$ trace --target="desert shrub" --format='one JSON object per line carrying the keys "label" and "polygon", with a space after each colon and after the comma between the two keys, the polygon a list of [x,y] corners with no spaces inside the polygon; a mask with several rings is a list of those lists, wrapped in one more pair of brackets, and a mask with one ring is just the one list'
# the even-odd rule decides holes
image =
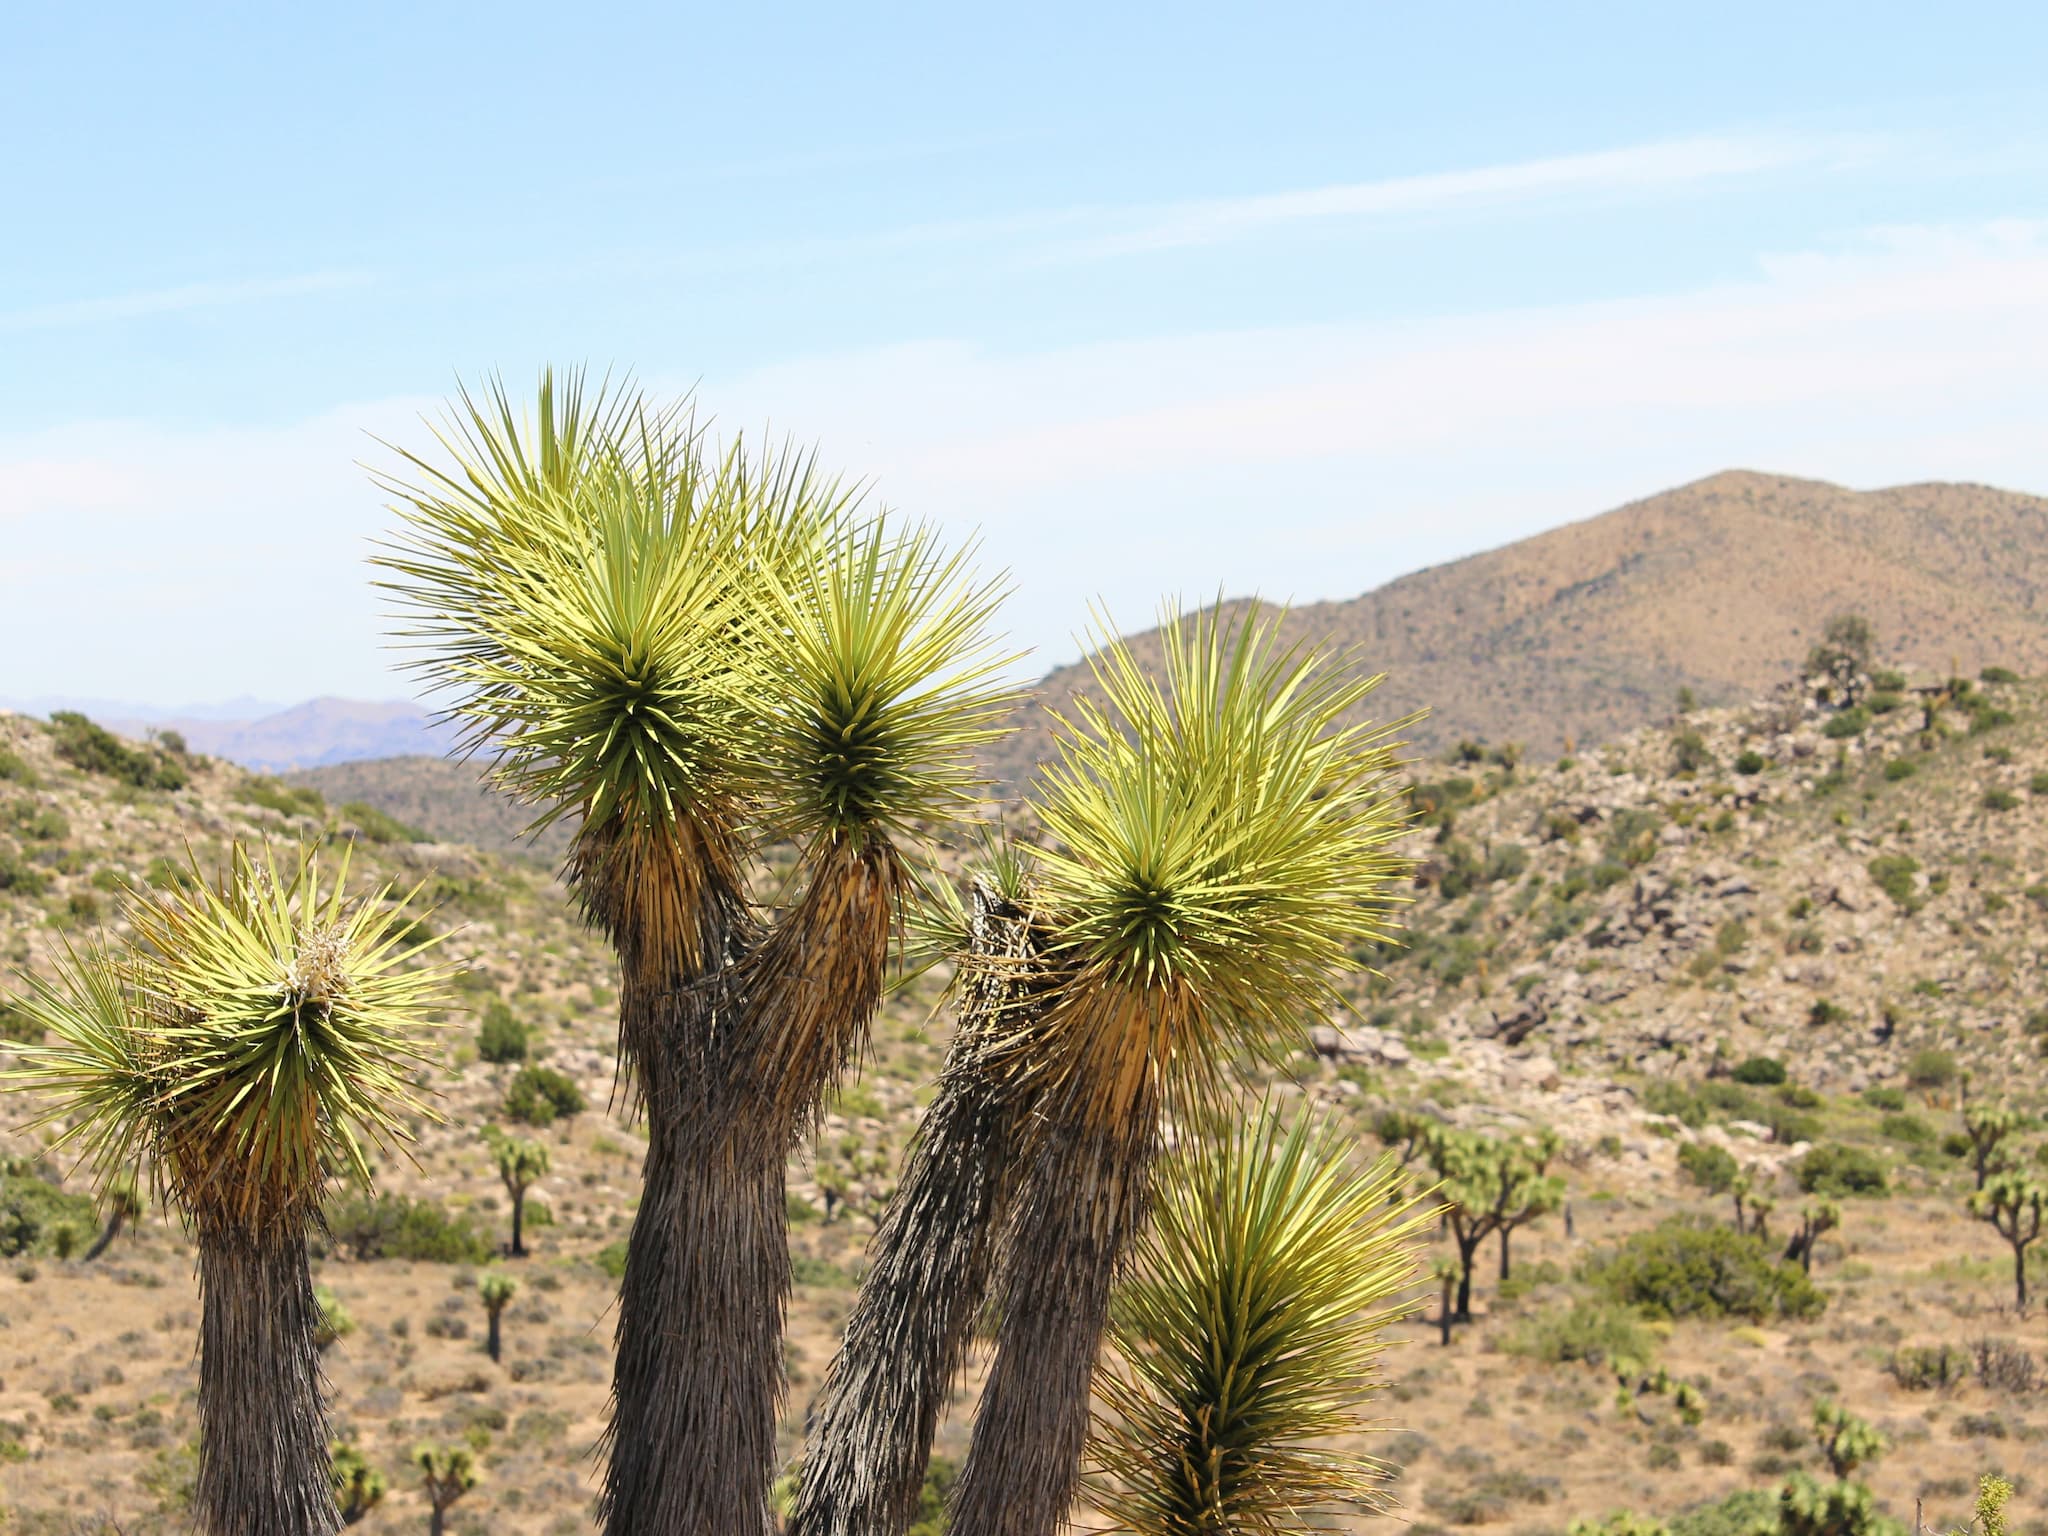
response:
{"label": "desert shrub", "polygon": [[133,748],[79,712],[58,711],[49,716],[57,754],[86,772],[111,777],[144,789],[176,790],[184,787],[189,779],[179,759],[161,751]]}
{"label": "desert shrub", "polygon": [[496,1252],[492,1241],[467,1215],[454,1215],[436,1201],[392,1194],[368,1195],[355,1191],[330,1202],[324,1216],[331,1244],[362,1262],[384,1258],[449,1263],[481,1264],[489,1261]]}
{"label": "desert shrub", "polygon": [[364,839],[378,844],[427,842],[425,834],[376,807],[362,801],[350,801],[338,806],[338,815],[355,827]]}
{"label": "desert shrub", "polygon": [[1897,1384],[1904,1390],[1947,1390],[1967,1378],[1970,1368],[1969,1359],[1964,1349],[1952,1344],[1903,1347],[1894,1350],[1886,1368]]}
{"label": "desert shrub", "polygon": [[[1588,874],[1588,880],[1594,890],[1605,890],[1629,877],[1629,869],[1626,864],[1613,860],[1603,860],[1592,867]],[[2044,892],[2048,892],[2048,887],[2044,887]]]}
{"label": "desert shrub", "polygon": [[1972,735],[1982,734],[2012,724],[2016,716],[2010,711],[1993,705],[1980,697],[1969,701],[1970,724],[1969,729]]}
{"label": "desert shrub", "polygon": [[239,798],[244,802],[288,816],[323,817],[327,808],[324,797],[317,789],[307,786],[292,786],[272,777],[256,776],[246,781],[239,792]]}
{"label": "desert shrub", "polygon": [[1894,757],[1886,761],[1883,771],[1883,778],[1889,782],[1897,782],[1914,776],[1918,771],[1918,765],[1912,758]]}
{"label": "desert shrub", "polygon": [[32,1022],[27,1011],[17,1003],[0,996],[0,1040],[24,1043],[38,1043],[42,1038],[43,1032],[39,1026]]}
{"label": "desert shrub", "polygon": [[1728,1228],[1673,1219],[1631,1236],[1610,1250],[1588,1257],[1584,1275],[1615,1301],[1663,1318],[1739,1316],[1757,1323],[1773,1317],[1804,1319],[1819,1315],[1826,1300],[1798,1265],[1776,1260],[1760,1238]]}
{"label": "desert shrub", "polygon": [[1682,1172],[1694,1183],[1709,1193],[1721,1194],[1732,1188],[1740,1173],[1740,1167],[1735,1158],[1725,1149],[1703,1142],[1693,1142],[1680,1147],[1677,1159]]}
{"label": "desert shrub", "polygon": [[1989,665],[1980,670],[1979,679],[1983,683],[1997,685],[2016,683],[2020,681],[2019,674],[2008,668],[2000,665]]}
{"label": "desert shrub", "polygon": [[1872,694],[1868,701],[1868,707],[1873,715],[1881,716],[1893,713],[1904,704],[1903,694],[1892,690],[1882,690]]}
{"label": "desert shrub", "polygon": [[1633,1311],[1624,1306],[1582,1299],[1565,1308],[1552,1309],[1521,1321],[1503,1344],[1509,1353],[1553,1364],[1578,1362],[1632,1369],[1647,1369],[1655,1358],[1655,1339]]}
{"label": "desert shrub", "polygon": [[26,896],[40,895],[47,887],[48,877],[43,871],[23,858],[11,847],[0,844],[0,891],[10,891]]}
{"label": "desert shrub", "polygon": [[25,759],[10,749],[0,748],[0,781],[12,781],[32,788],[40,781]]}
{"label": "desert shrub", "polygon": [[93,1200],[88,1195],[68,1193],[29,1171],[0,1177],[0,1257],[13,1258],[55,1251],[57,1229],[68,1225],[75,1233],[96,1227],[96,1212]]}
{"label": "desert shrub", "polygon": [[1865,1102],[1873,1108],[1883,1111],[1900,1111],[1906,1107],[1906,1097],[1902,1090],[1890,1086],[1874,1085],[1864,1090],[1862,1096]]}
{"label": "desert shrub", "polygon": [[1719,1500],[1698,1505],[1672,1518],[1669,1523],[1671,1536],[1755,1536],[1760,1531],[1775,1530],[1777,1506],[1776,1494],[1770,1490],[1744,1489]]}
{"label": "desert shrub", "polygon": [[2036,1357],[2008,1339],[1979,1338],[1970,1345],[1971,1360],[1978,1380],[1987,1390],[2016,1395],[2033,1393],[2048,1385]]}
{"label": "desert shrub", "polygon": [[919,1491],[917,1509],[904,1536],[940,1536],[946,1530],[945,1507],[958,1476],[957,1466],[950,1458],[936,1454],[931,1459]]}
{"label": "desert shrub", "polygon": [[1495,847],[1489,852],[1484,869],[1485,880],[1496,883],[1517,879],[1526,871],[1529,861],[1528,851],[1518,843],[1504,843]]}
{"label": "desert shrub", "polygon": [[508,1119],[540,1128],[550,1125],[557,1119],[576,1115],[586,1107],[581,1092],[570,1078],[556,1070],[538,1065],[528,1065],[516,1074],[507,1090],[502,1109]]}
{"label": "desert shrub", "polygon": [[1703,736],[1697,729],[1687,728],[1675,734],[1672,742],[1674,770],[1679,773],[1696,773],[1714,761]]}
{"label": "desert shrub", "polygon": [[1761,753],[1753,749],[1745,749],[1735,758],[1733,766],[1736,773],[1747,776],[1761,773],[1768,765],[1768,759]]}
{"label": "desert shrub", "polygon": [[1980,802],[1982,808],[1994,812],[2005,812],[2013,809],[2019,804],[2019,797],[2011,791],[2003,788],[1995,787],[1985,791]]}
{"label": "desert shrub", "polygon": [[617,1281],[623,1277],[626,1265],[628,1245],[623,1239],[606,1246],[597,1253],[594,1260],[598,1266],[610,1279]]}
{"label": "desert shrub", "polygon": [[10,808],[7,817],[17,834],[26,840],[40,842],[57,842],[68,838],[71,829],[68,819],[56,808],[40,806],[31,800],[22,800]]}
{"label": "desert shrub", "polygon": [[525,1060],[530,1043],[528,1026],[516,1016],[510,1006],[503,1000],[494,998],[486,1007],[478,1031],[478,1052],[482,1060],[493,1063],[504,1063]]}
{"label": "desert shrub", "polygon": [[1899,908],[1910,911],[1917,907],[1919,901],[1914,879],[1920,870],[1919,861],[1906,853],[1876,856],[1867,864],[1868,872],[1879,887]]}
{"label": "desert shrub", "polygon": [[1749,1057],[1736,1066],[1730,1074],[1733,1081],[1747,1085],[1764,1086],[1774,1086],[1783,1084],[1787,1081],[1788,1073],[1782,1061],[1769,1057]]}
{"label": "desert shrub", "polygon": [[1861,734],[1868,729],[1872,718],[1870,710],[1865,706],[1860,704],[1840,711],[1831,717],[1822,729],[1826,738],[1839,740],[1853,737]]}
{"label": "desert shrub", "polygon": [[1882,1162],[1865,1149],[1830,1143],[1815,1147],[1802,1159],[1797,1172],[1797,1180],[1802,1191],[1832,1198],[1850,1196],[1880,1196],[1888,1193],[1887,1177]]}
{"label": "desert shrub", "polygon": [[2034,772],[2029,780],[2029,789],[2032,794],[2044,796],[2048,796],[2048,770]]}
{"label": "desert shrub", "polygon": [[1629,868],[1647,863],[1656,853],[1657,835],[1663,821],[1658,812],[1647,807],[1631,807],[1619,811],[1608,823],[1603,841],[1609,859]]}
{"label": "desert shrub", "polygon": [[1937,1138],[1934,1129],[1918,1117],[1909,1113],[1896,1112],[1885,1115],[1880,1124],[1880,1133],[1887,1139],[1917,1146],[1931,1144]]}
{"label": "desert shrub", "polygon": [[1955,1057],[1949,1051],[1927,1048],[1916,1052],[1908,1061],[1906,1075],[1909,1086],[1923,1090],[1946,1087],[1955,1081],[1959,1070]]}

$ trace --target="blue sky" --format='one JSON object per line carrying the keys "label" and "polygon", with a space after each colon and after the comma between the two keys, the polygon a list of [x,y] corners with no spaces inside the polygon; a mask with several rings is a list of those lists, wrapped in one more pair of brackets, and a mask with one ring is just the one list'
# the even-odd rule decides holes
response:
{"label": "blue sky", "polygon": [[2048,492],[2048,123],[2039,75],[2048,22],[2041,6],[1505,6],[558,8],[36,6],[11,15],[0,75],[0,643],[12,662],[1,691],[188,702],[237,696],[398,695],[361,558],[388,518],[354,460],[379,457],[366,432],[407,441],[456,378],[495,368],[522,383],[543,360],[627,367],[656,388],[690,388],[722,423],[795,432],[896,505],[982,539],[1017,582],[1007,620],[1040,667],[1069,658],[1092,598],[1139,624],[1164,592],[1334,597],[1738,463],[1862,485],[1959,477]]}

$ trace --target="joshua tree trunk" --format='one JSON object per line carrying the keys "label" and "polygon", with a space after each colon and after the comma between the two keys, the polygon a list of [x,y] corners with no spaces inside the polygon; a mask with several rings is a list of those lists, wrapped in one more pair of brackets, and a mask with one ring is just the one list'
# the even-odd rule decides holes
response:
{"label": "joshua tree trunk", "polygon": [[509,1253],[511,1257],[523,1257],[527,1254],[523,1244],[523,1216],[525,1193],[523,1188],[513,1196],[512,1211],[511,1239]]}
{"label": "joshua tree trunk", "polygon": [[126,1212],[118,1202],[114,1207],[99,1235],[82,1256],[81,1262],[92,1262],[102,1255],[124,1228],[126,1221]]}
{"label": "joshua tree trunk", "polygon": [[970,1448],[954,1493],[950,1529],[959,1536],[1056,1536],[1066,1518],[1076,1490],[1090,1418],[1092,1375],[1107,1322],[1111,1293],[1119,1267],[1147,1217],[1158,1110],[1148,1101],[1120,1118],[1116,1131],[1050,1130],[1052,1142],[1038,1158],[1018,1199],[1018,1211],[1005,1254],[1003,1300],[996,1352],[980,1403]]}
{"label": "joshua tree trunk", "polygon": [[2017,1313],[2024,1318],[2028,1305],[2028,1297],[2026,1281],[2024,1247],[2015,1245],[2015,1289]]}
{"label": "joshua tree trunk", "polygon": [[429,1536],[445,1536],[445,1507],[438,1504],[431,1505]]}
{"label": "joshua tree trunk", "polygon": [[1438,1325],[1439,1323],[1442,1347],[1447,1347],[1451,1344],[1454,1320],[1453,1305],[1453,1279],[1446,1274],[1440,1289]]}
{"label": "joshua tree trunk", "polygon": [[202,1220],[198,1235],[202,1312],[199,1371],[200,1453],[195,1502],[197,1522],[207,1536],[330,1536],[342,1527],[330,1481],[329,1436],[315,1336],[319,1310],[308,1270],[303,1222],[284,1218],[250,1233]]}
{"label": "joshua tree trunk", "polygon": [[1483,1234],[1477,1234],[1468,1241],[1462,1235],[1456,1238],[1460,1268],[1457,1295],[1456,1320],[1464,1322],[1471,1321],[1471,1304],[1473,1277],[1478,1246],[1483,1239]]}
{"label": "joshua tree trunk", "polygon": [[501,1359],[502,1328],[501,1323],[501,1309],[495,1307],[488,1310],[487,1354],[495,1363]]}
{"label": "joshua tree trunk", "polygon": [[1005,1194],[1015,1109],[980,1057],[990,1030],[998,1022],[1014,1027],[1030,933],[1024,914],[977,887],[972,896],[970,949],[975,955],[1020,969],[983,971],[969,981],[940,1088],[869,1249],[871,1264],[821,1394],[805,1452],[803,1477],[789,1527],[792,1536],[897,1536],[916,1509],[947,1391],[964,1358],[988,1285]]}
{"label": "joshua tree trunk", "polygon": [[1510,1244],[1511,1228],[1503,1225],[1499,1233],[1499,1278],[1503,1283],[1510,1279]]}

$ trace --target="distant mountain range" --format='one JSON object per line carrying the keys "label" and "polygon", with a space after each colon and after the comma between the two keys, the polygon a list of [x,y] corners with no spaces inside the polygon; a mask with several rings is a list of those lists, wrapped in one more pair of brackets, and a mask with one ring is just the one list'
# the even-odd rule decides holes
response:
{"label": "distant mountain range", "polygon": [[[1393,719],[1425,707],[1429,716],[1405,734],[1416,748],[1439,750],[1462,738],[1520,742],[1542,755],[1612,739],[1671,713],[1679,689],[1690,688],[1702,706],[1746,701],[1792,673],[1832,615],[1856,611],[1873,622],[1881,658],[1893,666],[1971,673],[1995,663],[2029,674],[2048,672],[2048,499],[1969,484],[1924,484],[1867,492],[1757,472],[1729,471],[1498,549],[1405,576],[1355,599],[1297,607],[1287,618],[1287,634],[1356,647],[1360,665],[1387,677],[1368,705],[1373,718]],[[1010,785],[1021,785],[1049,748],[1045,716],[1033,710],[990,756],[991,771]],[[1056,706],[1090,684],[1086,662],[1053,671],[1039,686],[1039,698]],[[1158,654],[1154,631],[1132,638],[1140,660]]]}
{"label": "distant mountain range", "polygon": [[44,716],[57,709],[76,709],[121,734],[139,738],[151,731],[176,730],[191,750],[275,773],[345,762],[423,754],[437,757],[453,743],[453,729],[436,725],[429,711],[407,701],[363,701],[324,697],[285,707],[250,699],[173,711],[114,701],[46,697],[26,700],[0,700],[0,706]]}
{"label": "distant mountain range", "polygon": [[[2025,673],[2048,672],[2048,499],[1968,484],[1925,484],[1868,492],[1762,473],[1733,470],[1483,554],[1414,573],[1356,598],[1293,609],[1288,632],[1357,647],[1360,664],[1388,675],[1370,708],[1381,719],[1429,708],[1409,739],[1430,750],[1464,737],[1519,741],[1542,754],[1615,737],[1668,714],[1681,687],[1707,705],[1743,701],[1790,674],[1830,615],[1853,610],[1873,621],[1884,660],[1901,666],[1971,671],[1995,662]],[[446,753],[454,734],[415,703],[321,698],[281,709],[248,700],[172,713],[100,701],[25,700],[11,706],[33,713],[75,706],[126,734],[176,728],[192,749],[276,773],[400,757],[416,760],[393,773],[347,776],[369,798],[414,824],[436,826],[421,804],[447,790],[462,803],[449,834],[492,840],[477,816],[474,770],[429,774],[421,762]],[[989,759],[992,772],[1009,785],[1022,784],[1048,747],[1043,714],[1031,709]],[[1037,696],[1055,705],[1087,684],[1087,666],[1078,663],[1047,675]],[[1154,635],[1133,637],[1140,657],[1157,652]]]}

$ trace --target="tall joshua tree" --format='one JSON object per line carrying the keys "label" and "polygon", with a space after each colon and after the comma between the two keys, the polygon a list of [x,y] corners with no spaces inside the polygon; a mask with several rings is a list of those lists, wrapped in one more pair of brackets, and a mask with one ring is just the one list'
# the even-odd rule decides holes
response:
{"label": "tall joshua tree", "polygon": [[[410,533],[385,559],[431,674],[450,691],[470,749],[493,755],[498,782],[537,808],[537,826],[565,816],[577,824],[566,873],[585,913],[619,952],[621,1064],[648,1117],[649,1147],[622,1287],[602,1515],[611,1533],[686,1530],[758,1536],[767,1520],[788,1268],[784,1168],[791,1146],[863,1046],[923,833],[973,805],[972,750],[995,735],[1010,703],[983,633],[1000,596],[923,530],[899,531],[789,453],[711,455],[687,413],[544,378],[532,428],[499,391],[464,408],[441,442],[452,469],[413,459],[421,483],[398,487]],[[764,913],[748,897],[754,853],[779,837],[800,850],[788,901]]]}
{"label": "tall joshua tree", "polygon": [[485,1130],[484,1137],[511,1203],[511,1226],[508,1256],[521,1257],[526,1255],[523,1239],[525,1204],[530,1187],[550,1170],[550,1154],[545,1144],[534,1140],[509,1137],[492,1127]]}
{"label": "tall joshua tree", "polygon": [[1123,1530],[1150,1536],[1297,1532],[1314,1513],[1381,1504],[1386,1469],[1369,1458],[1332,1451],[1329,1439],[1363,1432],[1384,1325],[1407,1310],[1406,1288],[1416,1275],[1415,1239],[1434,1214],[1400,1195],[1403,1173],[1386,1157],[1358,1176],[1348,1170],[1348,1145],[1302,1120],[1289,1130],[1264,1114],[1168,1160],[1152,1226],[1141,1242],[1111,1329],[1113,1363],[1098,1375],[1098,1416],[1091,1439],[1092,1499]]}
{"label": "tall joshua tree", "polygon": [[108,1182],[141,1163],[196,1236],[202,1299],[198,1391],[200,1450],[194,1513],[207,1536],[306,1536],[338,1530],[319,1366],[320,1310],[308,1270],[307,1235],[335,1176],[369,1185],[371,1150],[404,1140],[406,1118],[419,1111],[408,1077],[424,1060],[414,1034],[444,995],[445,970],[410,966],[401,941],[411,920],[386,890],[345,898],[346,858],[328,886],[311,852],[284,863],[235,845],[217,882],[128,896],[132,945],[119,955],[98,947],[69,954],[53,978],[38,982],[27,1007],[54,1043],[24,1051],[23,1081],[54,1096],[51,1113]]}
{"label": "tall joshua tree", "polygon": [[[1255,611],[1237,618],[1168,616],[1161,630],[1164,677],[1152,677],[1114,640],[1097,651],[1096,692],[1057,722],[1058,757],[1035,796],[1048,845],[1031,856],[1029,906],[1042,978],[1026,1007],[1000,1010],[987,1029],[961,1029],[901,1189],[962,1190],[919,1206],[930,1217],[884,1225],[859,1310],[913,1309],[922,1340],[948,1340],[989,1294],[1001,1316],[993,1365],[953,1507],[955,1529],[982,1533],[1051,1533],[1071,1505],[1088,1418],[1090,1380],[1116,1273],[1145,1221],[1164,1114],[1193,1112],[1213,1095],[1231,1061],[1293,1043],[1359,937],[1381,934],[1400,816],[1383,783],[1390,756],[1383,731],[1340,723],[1374,684],[1322,652],[1282,646],[1275,617]],[[942,1395],[952,1352],[933,1348],[900,1362],[875,1357],[902,1330],[851,1324],[810,1444],[794,1528],[808,1536],[897,1532],[929,1456],[929,1419],[912,1413],[882,1424],[845,1410],[844,1394],[890,1370],[942,1373],[891,1399]],[[893,1245],[920,1236],[955,1258],[984,1252],[994,1233],[996,1263],[954,1262],[930,1270],[913,1296],[902,1285],[916,1266]],[[994,1154],[966,1163],[951,1130],[976,1120]],[[871,1439],[849,1443],[852,1424],[864,1422]]]}

